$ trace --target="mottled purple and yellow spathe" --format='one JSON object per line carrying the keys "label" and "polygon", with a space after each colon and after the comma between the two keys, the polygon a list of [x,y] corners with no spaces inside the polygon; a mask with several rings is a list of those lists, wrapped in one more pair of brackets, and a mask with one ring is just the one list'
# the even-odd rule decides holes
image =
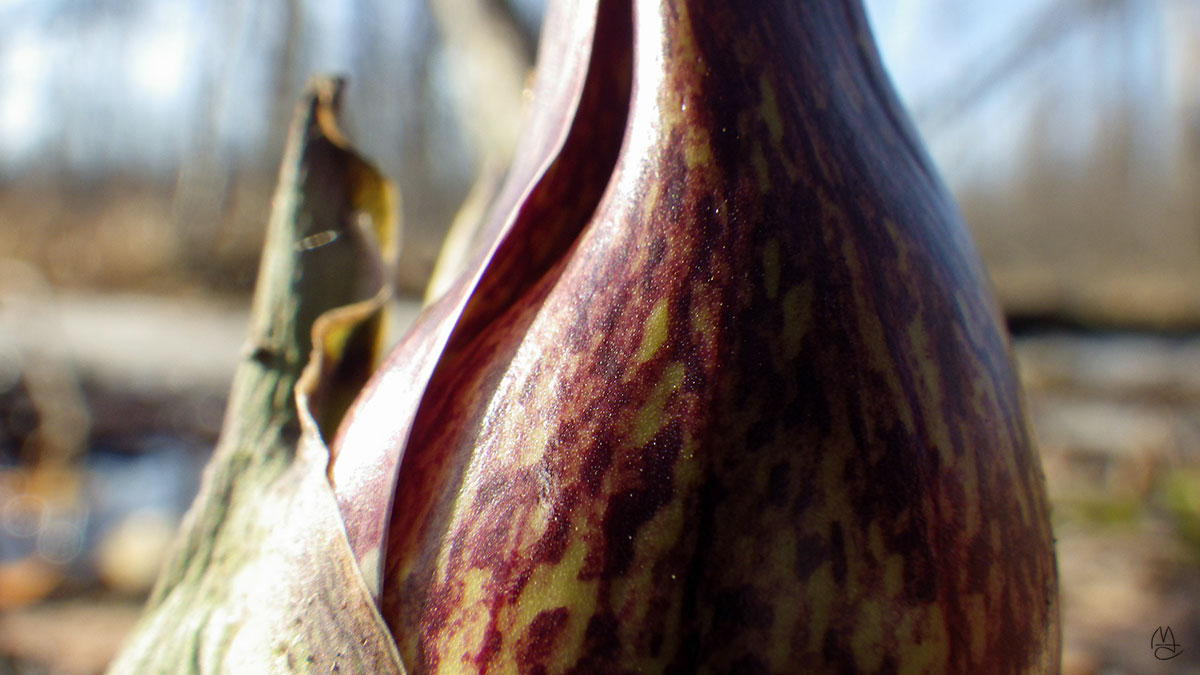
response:
{"label": "mottled purple and yellow spathe", "polygon": [[[346,516],[359,558],[381,561],[380,606],[413,673],[1019,673],[1057,672],[1059,651],[1056,569],[1043,476],[1023,420],[1021,398],[1000,316],[962,223],[889,87],[857,2],[721,2],[714,0],[601,0],[552,5],[538,78],[577,77],[577,87],[541,83],[533,105],[558,104],[557,141],[532,144],[543,159],[518,168],[495,213],[497,242],[479,253],[478,269],[427,314],[448,329],[417,328],[406,344],[436,361],[415,376],[390,380],[385,370],[343,431],[340,458],[373,441],[398,462],[390,521],[379,544],[353,534],[362,514]],[[390,437],[352,432],[356,417],[399,420]],[[341,488],[335,463],[333,478],[346,513],[379,496]],[[402,345],[390,368],[415,371]]]}

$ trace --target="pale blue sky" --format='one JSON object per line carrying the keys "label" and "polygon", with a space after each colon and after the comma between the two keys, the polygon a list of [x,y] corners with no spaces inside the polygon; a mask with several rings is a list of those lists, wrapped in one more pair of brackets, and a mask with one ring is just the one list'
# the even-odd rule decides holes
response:
{"label": "pale blue sky", "polygon": [[[0,171],[12,175],[46,152],[54,152],[58,165],[77,170],[117,167],[168,170],[192,148],[196,136],[215,135],[231,157],[259,153],[279,130],[271,128],[272,67],[266,56],[282,42],[280,3],[206,3],[195,0],[140,0],[91,3],[38,0],[0,0]],[[1044,134],[1056,155],[1077,160],[1102,130],[1105,109],[1131,98],[1145,103],[1136,115],[1149,125],[1159,118],[1167,86],[1162,43],[1163,8],[1178,0],[1113,2],[1126,8],[1105,19],[1061,18],[1060,13],[1082,3],[1063,0],[866,0],[886,63],[903,97],[916,115],[936,159],[958,180],[977,180],[1013,170],[1016,152],[1034,124],[1054,126],[1054,133]],[[354,71],[372,59],[396,65],[382,69],[393,91],[354,91],[363,101],[350,116],[369,141],[395,148],[402,145],[406,126],[387,122],[389,109],[401,103],[405,78],[417,77],[418,50],[427,42],[390,33],[398,26],[432,27],[421,3],[381,1],[354,3],[303,1],[304,46],[300,70]],[[1006,57],[1020,61],[1000,84],[985,88],[966,105],[938,106],[954,98],[955,88]],[[1011,46],[1040,25],[1059,20],[1061,37],[1026,59]],[[205,98],[217,104],[222,113],[212,121],[202,116]],[[539,0],[521,0],[531,17]],[[358,28],[365,22],[376,34],[364,37]],[[360,81],[351,86],[390,89]],[[1163,134],[1148,133],[1150,145]]]}

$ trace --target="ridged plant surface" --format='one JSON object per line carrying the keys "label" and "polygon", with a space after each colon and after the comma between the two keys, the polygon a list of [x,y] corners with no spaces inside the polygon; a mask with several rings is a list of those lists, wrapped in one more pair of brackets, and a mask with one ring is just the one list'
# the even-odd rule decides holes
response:
{"label": "ridged plant surface", "polygon": [[[633,43],[632,88],[624,140],[602,198],[567,250],[493,314],[430,381],[401,462],[383,585],[383,611],[413,672],[619,673],[624,672],[1049,672],[1059,667],[1055,564],[1041,467],[1024,425],[1020,395],[1000,317],[956,210],[930,167],[879,65],[861,10],[837,2],[735,3],[642,0],[631,17],[621,3],[600,2],[596,55],[609,40]],[[591,110],[585,93],[559,160],[602,156],[617,134]],[[527,215],[595,187],[549,173],[533,193]]]}

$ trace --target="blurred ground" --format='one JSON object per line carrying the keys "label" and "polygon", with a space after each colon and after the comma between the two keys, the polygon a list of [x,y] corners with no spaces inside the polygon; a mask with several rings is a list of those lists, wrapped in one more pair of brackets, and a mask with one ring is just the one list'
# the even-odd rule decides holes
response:
{"label": "blurred ground", "polygon": [[[1200,673],[1200,336],[1043,329],[1022,331],[1015,343],[1034,431],[1040,443],[1053,504],[1061,579],[1066,674]],[[64,294],[56,296],[40,316],[53,334],[0,332],[0,356],[36,350],[71,370],[90,418],[88,467],[91,489],[84,491],[93,522],[58,585],[39,603],[0,615],[0,673],[86,674],[99,672],[135,619],[146,579],[114,579],[103,565],[130,568],[130,560],[104,561],[106,542],[124,536],[123,548],[147,558],[161,554],[163,526],[143,517],[130,524],[129,513],[153,513],[176,519],[195,484],[195,475],[219,428],[224,393],[239,351],[247,314],[245,303],[174,297]],[[104,505],[104,492],[122,491],[112,465],[142,463],[140,483],[175,485],[174,491],[153,490],[136,504]],[[1182,650],[1173,661],[1156,661],[1151,639],[1159,627],[1170,627]],[[0,393],[0,413],[12,418],[16,397],[11,389]],[[399,321],[411,322],[417,305],[409,300]],[[0,306],[0,319],[12,319],[12,302]],[[14,345],[14,333],[26,342]]]}
{"label": "blurred ground", "polygon": [[[1064,672],[1070,674],[1200,673],[1200,564],[1200,337],[1051,331],[1016,336],[1015,346],[1027,397],[1031,423],[1041,451],[1051,497],[1059,563],[1064,641]],[[1150,644],[1158,627],[1170,627],[1182,651],[1170,661],[1158,661]]]}

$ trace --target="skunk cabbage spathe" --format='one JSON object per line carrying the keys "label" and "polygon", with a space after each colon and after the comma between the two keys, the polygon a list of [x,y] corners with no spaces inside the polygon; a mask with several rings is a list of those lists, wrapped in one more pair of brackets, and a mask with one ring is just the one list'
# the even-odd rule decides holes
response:
{"label": "skunk cabbage spathe", "polygon": [[425,312],[364,391],[333,443],[330,475],[354,553],[412,672],[588,672],[1050,672],[1058,669],[1057,582],[1046,495],[1039,460],[1029,438],[1003,323],[962,222],[889,86],[858,1],[737,3],[714,0],[602,0],[550,3],[530,121],[509,176],[462,276]]}

